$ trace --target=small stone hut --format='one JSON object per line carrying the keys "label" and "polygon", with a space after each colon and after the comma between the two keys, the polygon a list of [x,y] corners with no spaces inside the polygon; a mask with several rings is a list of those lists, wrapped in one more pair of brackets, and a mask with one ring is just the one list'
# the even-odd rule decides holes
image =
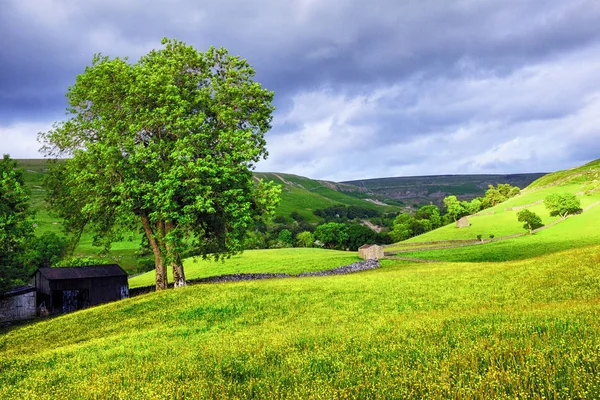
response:
{"label": "small stone hut", "polygon": [[382,246],[371,244],[365,244],[358,249],[359,257],[366,260],[373,259],[379,259],[384,257],[384,251]]}
{"label": "small stone hut", "polygon": [[127,273],[116,264],[107,265],[61,268],[40,268],[33,275],[33,282],[37,291],[37,306],[43,305],[50,314],[71,312],[80,309],[129,297]]}
{"label": "small stone hut", "polygon": [[467,217],[461,217],[456,223],[456,227],[458,228],[462,228],[469,227],[470,225],[470,223]]}
{"label": "small stone hut", "polygon": [[13,288],[13,289],[0,295],[0,322],[10,322],[29,319],[36,317],[36,288],[32,286],[27,285]]}

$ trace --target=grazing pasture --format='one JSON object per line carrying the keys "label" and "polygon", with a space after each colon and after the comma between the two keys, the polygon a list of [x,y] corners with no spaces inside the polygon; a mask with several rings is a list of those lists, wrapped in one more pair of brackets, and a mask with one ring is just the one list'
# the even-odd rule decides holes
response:
{"label": "grazing pasture", "polygon": [[153,293],[7,330],[0,337],[0,397],[8,399],[37,398],[364,398],[442,398],[597,398],[600,394],[600,268],[600,246],[592,246],[530,259],[510,262],[412,264],[385,260],[382,269],[342,276],[196,285],[182,289]]}

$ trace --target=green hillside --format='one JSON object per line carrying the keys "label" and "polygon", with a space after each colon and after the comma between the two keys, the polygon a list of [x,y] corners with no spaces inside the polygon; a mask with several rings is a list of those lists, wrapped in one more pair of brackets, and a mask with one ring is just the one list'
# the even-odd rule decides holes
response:
{"label": "green hillside", "polygon": [[276,215],[280,215],[288,218],[293,211],[297,212],[310,222],[317,222],[318,218],[312,212],[317,209],[322,209],[337,204],[352,205],[375,209],[384,212],[402,211],[400,204],[373,194],[368,194],[348,185],[344,187],[344,193],[332,188],[339,188],[340,184],[315,180],[291,174],[271,173],[255,173],[255,177],[274,182],[282,186],[281,202],[276,211]]}
{"label": "green hillside", "polygon": [[[557,251],[600,243],[600,231],[596,228],[600,223],[600,188],[598,181],[598,168],[600,161],[594,161],[583,166],[550,174],[535,181],[518,196],[473,216],[468,216],[471,226],[464,228],[457,228],[454,223],[391,246],[385,250],[390,253],[405,250],[412,251],[395,254],[399,256],[429,260],[452,261],[499,261],[522,259]],[[558,217],[551,217],[543,203],[544,198],[551,193],[575,193],[584,211],[578,215],[571,216],[563,221]],[[517,212],[524,207],[538,214],[545,225],[553,225],[534,234],[507,239],[504,237],[527,233],[517,219]],[[460,243],[429,243],[434,242],[457,240],[475,240],[480,234],[485,243],[472,243],[468,246]]]}
{"label": "green hillside", "polygon": [[153,293],[15,328],[0,334],[0,398],[111,398],[134,399],[161,398],[598,398],[600,394],[600,309],[597,302],[600,297],[600,247],[594,246],[526,260],[500,263],[467,263],[411,264],[386,260],[382,269],[344,276],[287,279],[192,286],[184,289]]}

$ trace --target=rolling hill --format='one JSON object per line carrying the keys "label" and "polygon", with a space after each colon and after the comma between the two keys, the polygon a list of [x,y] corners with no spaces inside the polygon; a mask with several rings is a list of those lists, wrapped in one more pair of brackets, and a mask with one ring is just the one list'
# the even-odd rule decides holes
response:
{"label": "rolling hill", "polygon": [[[468,217],[471,227],[459,228],[451,224],[391,246],[386,249],[389,253],[400,252],[396,256],[430,260],[457,261],[503,261],[517,259],[523,259],[542,254],[600,243],[600,231],[596,228],[600,223],[600,184],[598,179],[600,171],[600,159],[580,167],[553,173],[540,178],[524,189],[520,195],[478,214]],[[580,201],[583,212],[563,220],[559,217],[551,217],[543,204],[544,198],[553,193],[566,193],[576,194]],[[543,223],[548,227],[532,235],[527,235],[516,215],[522,208],[527,208],[541,216]],[[473,243],[438,243],[445,241],[469,241]],[[484,242],[479,244],[475,239],[480,235]]]}
{"label": "rolling hill", "polygon": [[476,197],[483,196],[489,185],[497,185],[501,183],[506,183],[523,188],[544,175],[543,173],[528,173],[526,174],[491,175],[448,175],[426,176],[382,178],[347,181],[342,183],[350,185],[386,198],[390,198],[408,204],[426,205],[431,203],[441,206],[444,196],[454,195],[463,200],[470,200]]}
{"label": "rolling hill", "polygon": [[4,399],[51,398],[425,398],[597,398],[600,394],[600,348],[597,341],[600,336],[600,271],[598,267],[600,247],[593,246],[525,260],[508,262],[414,264],[386,260],[382,269],[344,276],[264,280],[258,281],[201,285],[145,295],[14,328],[0,334],[0,397]]}

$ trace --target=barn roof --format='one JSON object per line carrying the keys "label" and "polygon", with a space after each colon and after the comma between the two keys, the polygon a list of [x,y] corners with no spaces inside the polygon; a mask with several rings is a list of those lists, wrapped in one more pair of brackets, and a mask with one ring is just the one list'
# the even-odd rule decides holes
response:
{"label": "barn roof", "polygon": [[79,267],[39,268],[38,270],[46,279],[51,280],[78,279],[106,277],[127,276],[127,273],[120,267],[116,264],[110,264],[106,265],[86,266]]}
{"label": "barn roof", "polygon": [[19,286],[15,287],[8,291],[0,294],[0,297],[10,297],[19,295],[31,292],[36,290],[37,289],[33,286],[29,285],[22,285],[24,286]]}
{"label": "barn roof", "polygon": [[364,244],[366,245],[362,245],[362,246],[358,248],[361,249],[367,249],[375,245],[371,244]]}

